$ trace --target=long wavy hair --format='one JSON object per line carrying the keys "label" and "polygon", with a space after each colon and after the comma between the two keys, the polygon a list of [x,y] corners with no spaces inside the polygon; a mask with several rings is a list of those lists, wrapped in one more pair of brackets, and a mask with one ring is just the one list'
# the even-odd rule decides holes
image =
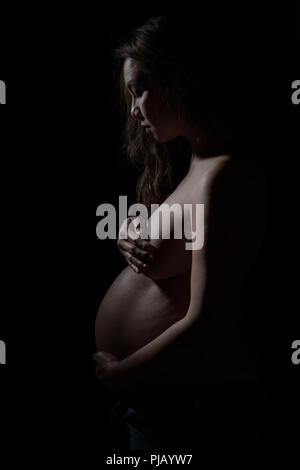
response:
{"label": "long wavy hair", "polygon": [[171,14],[152,18],[137,27],[118,43],[113,55],[114,63],[114,79],[116,86],[117,98],[124,120],[122,149],[129,160],[140,172],[136,190],[137,201],[145,204],[149,211],[151,204],[161,204],[185,175],[188,169],[192,152],[190,142],[184,137],[178,137],[170,142],[158,143],[151,134],[146,134],[137,121],[130,115],[131,97],[124,84],[123,67],[125,59],[132,58],[141,65],[144,75],[151,81],[151,87],[164,103],[178,103],[178,86],[184,87],[187,91],[180,106],[179,113],[187,111],[194,121],[200,124],[204,130],[211,132],[222,142],[222,151],[229,151],[231,145],[234,125],[233,119],[236,113],[234,103],[239,101],[232,94],[233,87],[230,76],[226,70],[226,65],[211,38],[208,40],[203,31],[203,24],[191,23],[191,18],[187,21],[177,14]]}

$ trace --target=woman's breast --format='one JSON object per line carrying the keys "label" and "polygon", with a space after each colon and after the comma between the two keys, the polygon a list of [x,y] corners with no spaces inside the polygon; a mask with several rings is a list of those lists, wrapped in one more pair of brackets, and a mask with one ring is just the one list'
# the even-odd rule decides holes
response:
{"label": "woman's breast", "polygon": [[110,352],[121,358],[126,357],[161,334],[164,330],[184,316],[188,310],[190,298],[190,277],[192,257],[191,252],[185,249],[186,238],[174,238],[174,225],[170,224],[170,237],[163,237],[159,223],[158,212],[150,218],[150,225],[157,230],[159,238],[155,239],[151,238],[151,242],[156,246],[157,252],[154,260],[144,273],[136,274],[129,267],[123,270],[113,283],[107,292],[100,306],[96,321],[96,344],[98,349]]}
{"label": "woman's breast", "polygon": [[104,350],[112,353],[121,359],[127,356],[149,342],[186,314],[189,305],[190,295],[190,276],[189,272],[169,278],[155,280],[142,274],[136,274],[128,266],[117,277],[102,300],[96,319],[95,334],[97,350]]}

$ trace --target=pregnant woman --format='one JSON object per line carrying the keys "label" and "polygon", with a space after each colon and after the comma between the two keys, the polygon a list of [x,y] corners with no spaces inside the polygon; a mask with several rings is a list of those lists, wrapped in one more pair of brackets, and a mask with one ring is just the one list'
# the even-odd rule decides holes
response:
{"label": "pregnant woman", "polygon": [[[208,48],[203,34],[198,33],[196,25],[186,24],[175,15],[152,18],[134,30],[115,52],[117,75],[119,79],[122,103],[126,114],[125,139],[127,156],[141,169],[137,187],[137,200],[148,209],[149,238],[141,237],[142,217],[131,217],[125,221],[119,233],[118,246],[129,265],[117,277],[103,298],[97,315],[95,333],[98,352],[94,356],[98,379],[120,397],[112,413],[113,422],[123,423],[125,448],[131,450],[148,450],[183,449],[201,447],[243,447],[259,445],[261,428],[260,362],[247,339],[240,306],[241,292],[249,271],[259,251],[264,231],[265,207],[264,178],[252,146],[243,141],[241,130],[245,124],[238,109],[239,102],[223,62],[212,47]],[[204,233],[202,246],[187,250],[188,239],[184,230],[181,237],[175,236],[175,225],[183,228],[188,223],[193,233]],[[190,218],[181,217],[186,204],[193,208]],[[204,218],[195,217],[197,205],[204,205]],[[170,237],[163,236],[162,225],[169,222]],[[162,206],[171,209],[160,216]],[[158,204],[152,213],[151,204]]]}

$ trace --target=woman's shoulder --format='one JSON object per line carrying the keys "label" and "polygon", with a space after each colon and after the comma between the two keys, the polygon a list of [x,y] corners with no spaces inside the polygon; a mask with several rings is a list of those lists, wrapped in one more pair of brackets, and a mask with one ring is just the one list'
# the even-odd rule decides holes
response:
{"label": "woman's shoulder", "polygon": [[259,205],[261,209],[266,207],[267,196],[265,180],[263,171],[255,160],[236,158],[229,155],[221,155],[209,159],[201,169],[199,164],[199,178],[196,180],[200,182],[195,186],[193,194],[195,202],[206,203],[208,208],[214,208],[218,207],[221,211],[231,209],[239,212],[245,210],[249,212]]}
{"label": "woman's shoulder", "polygon": [[215,191],[219,188],[225,190],[226,187],[229,190],[239,187],[244,189],[248,188],[248,190],[263,187],[265,182],[265,177],[264,170],[257,160],[254,159],[234,157],[230,155],[220,155],[211,159],[207,167],[204,177],[205,184],[210,191]]}

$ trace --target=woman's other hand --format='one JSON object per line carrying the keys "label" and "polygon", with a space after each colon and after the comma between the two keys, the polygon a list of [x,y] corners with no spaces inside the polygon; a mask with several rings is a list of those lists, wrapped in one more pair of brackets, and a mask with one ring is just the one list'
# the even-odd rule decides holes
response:
{"label": "woman's other hand", "polygon": [[[93,355],[93,361],[95,362],[96,366],[95,374],[98,380],[107,388],[113,392],[119,393],[127,391],[129,387],[126,381],[126,374],[123,373],[121,366],[121,361],[114,355],[108,352],[104,351],[100,351]],[[133,391],[136,385],[130,384]]]}
{"label": "woman's other hand", "polygon": [[112,354],[108,352],[104,351],[99,352],[94,354],[93,359],[96,365],[96,375],[99,380],[105,380],[109,379],[118,374],[118,369],[120,362],[118,358]]}
{"label": "woman's other hand", "polygon": [[141,238],[141,221],[140,217],[130,217],[125,219],[121,227],[117,244],[120,251],[133,271],[139,274],[145,270],[146,271],[147,267],[152,263],[157,249],[151,242],[145,239]]}

